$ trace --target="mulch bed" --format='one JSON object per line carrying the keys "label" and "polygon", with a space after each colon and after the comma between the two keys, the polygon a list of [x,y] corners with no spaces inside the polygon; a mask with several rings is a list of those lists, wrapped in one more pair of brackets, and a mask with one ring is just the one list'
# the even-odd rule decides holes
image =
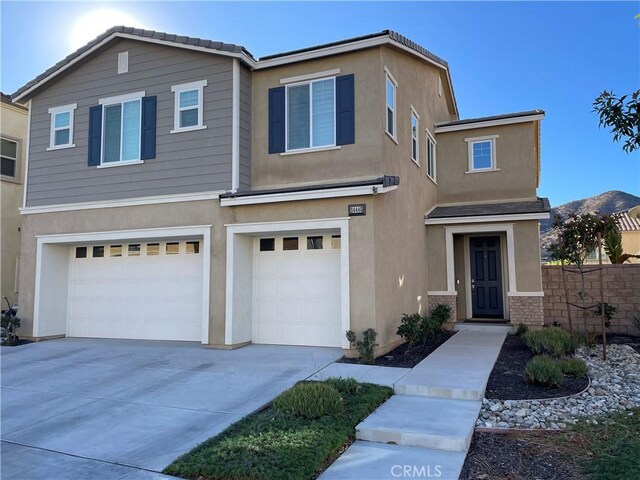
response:
{"label": "mulch bed", "polygon": [[462,480],[496,480],[500,479],[517,480],[582,480],[585,476],[580,472],[580,467],[565,455],[560,454],[553,438],[554,433],[542,432],[531,433],[527,432],[512,432],[501,434],[475,432],[460,478]]}
{"label": "mulch bed", "polygon": [[8,344],[2,344],[2,346],[8,346],[10,347],[23,345],[33,343],[33,341],[32,340],[28,340],[20,339],[16,344],[12,344],[6,343]]}
{"label": "mulch bed", "polygon": [[566,376],[562,386],[555,388],[549,388],[527,384],[524,378],[526,364],[534,356],[517,335],[508,335],[503,345],[497,361],[489,378],[485,396],[490,399],[511,400],[538,399],[560,397],[578,393],[588,386],[588,380]]}
{"label": "mulch bed", "polygon": [[[625,334],[607,334],[607,344],[625,344],[630,346],[640,354],[640,336],[629,335]],[[598,336],[598,343],[601,344],[601,336]]]}
{"label": "mulch bed", "polygon": [[[445,330],[426,344],[409,350],[406,344],[401,345],[388,353],[375,359],[374,365],[379,366],[409,368],[413,368],[425,358],[455,334],[456,332]],[[359,363],[358,358],[352,358],[342,357],[337,363],[346,363],[355,364]]]}

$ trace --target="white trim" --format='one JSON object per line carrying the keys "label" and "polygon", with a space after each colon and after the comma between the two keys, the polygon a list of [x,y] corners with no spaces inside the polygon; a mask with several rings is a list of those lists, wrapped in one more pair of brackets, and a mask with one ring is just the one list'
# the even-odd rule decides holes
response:
{"label": "white trim", "polygon": [[[384,66],[385,77],[384,88],[384,117],[385,133],[398,145],[397,118],[397,94],[398,84],[394,77],[386,66]],[[390,83],[393,87],[393,106],[390,108],[387,101],[387,84]],[[390,109],[392,113],[392,126],[393,134],[389,130],[388,112]]]}
{"label": "white trim", "polygon": [[457,296],[459,292],[455,291],[429,291],[427,292],[428,296]]}
{"label": "white trim", "polygon": [[[467,142],[468,148],[468,170],[464,173],[475,173],[491,171],[498,171],[496,149],[496,139],[500,137],[497,135],[489,135],[489,136],[469,138],[465,138],[465,142]],[[473,146],[477,143],[484,143],[489,142],[491,146],[491,166],[483,168],[475,168],[474,163]]]}
{"label": "white trim", "polygon": [[50,213],[105,208],[128,207],[133,206],[183,202],[196,201],[213,200],[218,199],[220,194],[224,193],[224,191],[213,191],[207,192],[153,196],[142,197],[134,199],[118,200],[110,200],[95,202],[88,202],[52,205],[43,206],[25,207],[20,209],[21,215]]}
{"label": "white trim", "polygon": [[72,148],[76,147],[76,144],[64,144],[66,145],[51,146],[46,148],[45,150],[48,151],[62,150],[65,149]]}
{"label": "white trim", "polygon": [[77,109],[77,103],[73,103],[73,104],[64,105],[62,106],[52,107],[48,109],[48,113],[50,114],[57,113],[63,113],[68,111]]}
{"label": "white trim", "polygon": [[465,142],[473,142],[490,140],[499,138],[499,135],[495,134],[493,135],[488,135],[476,137],[469,137],[464,139]]}
{"label": "white trim", "polygon": [[445,243],[447,272],[447,289],[451,291],[455,290],[454,246],[453,235],[458,234],[489,233],[493,233],[506,232],[507,242],[507,260],[508,282],[508,292],[517,292],[515,259],[514,236],[512,223],[506,223],[504,224],[472,225],[460,226],[445,226],[445,231],[446,239]]}
{"label": "white trim", "polygon": [[508,292],[507,295],[509,297],[545,297],[544,292],[538,292],[534,291],[532,292]]}
{"label": "white trim", "polygon": [[420,116],[417,112],[413,105],[410,105],[410,109],[416,117],[419,121],[420,120]]}
{"label": "white trim", "polygon": [[[170,134],[203,129],[207,127],[203,124],[203,105],[204,87],[208,86],[206,79],[171,86],[171,90],[174,94],[174,127],[170,132]],[[195,106],[184,107],[180,107],[180,93],[188,91],[192,91],[197,89],[198,93],[198,102],[197,106],[198,116],[198,121],[197,125],[185,127],[180,127],[180,113],[184,110],[193,110]]]}
{"label": "white trim", "polygon": [[[410,109],[411,113],[410,122],[411,153],[410,157],[413,162],[420,168],[420,161],[419,163],[420,155],[419,140],[420,122],[420,118],[413,106],[411,104]],[[413,131],[413,121],[415,117],[416,123],[416,127],[415,136],[414,138]],[[414,139],[415,137],[416,154],[414,159],[413,152],[413,143]]]}
{"label": "white trim", "polygon": [[120,74],[128,73],[129,61],[129,52],[127,51],[122,51],[124,52],[119,52],[117,58],[117,73]]}
{"label": "white trim", "polygon": [[36,277],[34,297],[33,336],[39,337],[40,319],[40,296],[42,269],[42,250],[45,244],[69,244],[113,240],[120,241],[134,239],[138,240],[145,239],[170,238],[182,236],[203,236],[203,274],[202,297],[202,335],[201,344],[209,344],[209,317],[210,277],[211,262],[210,258],[211,242],[211,225],[198,225],[196,226],[184,226],[100,232],[93,232],[52,235],[37,235],[36,272]]}
{"label": "white trim", "polygon": [[235,192],[239,189],[240,169],[240,64],[238,59],[233,59],[232,78],[232,172],[231,191]]}
{"label": "white trim", "polygon": [[21,182],[21,171],[22,167],[21,163],[22,149],[22,140],[5,135],[0,134],[0,138],[8,142],[14,143],[16,146],[16,157],[11,157],[8,155],[3,155],[4,158],[15,161],[14,168],[14,176],[0,174],[0,179],[13,183],[20,184]]}
{"label": "white trim", "polygon": [[[234,303],[234,257],[236,253],[234,247],[234,235],[257,235],[261,233],[278,233],[340,229],[341,241],[341,319],[342,332],[350,330],[350,326],[349,257],[349,216],[340,218],[312,219],[295,221],[230,224],[224,225],[227,229],[226,283],[225,328],[225,345],[231,345],[249,340],[247,339],[233,339]],[[350,348],[348,340],[343,336],[342,341],[342,349]],[[251,323],[253,331],[253,314],[256,310],[252,307]],[[250,296],[253,305],[253,291]],[[253,256],[253,248],[250,252]]]}
{"label": "white trim", "polygon": [[109,97],[99,98],[99,105],[107,105],[120,103],[125,102],[131,100],[138,100],[145,97],[145,91],[140,91],[121,95]]}
{"label": "white trim", "polygon": [[28,105],[27,118],[27,130],[25,150],[24,158],[25,158],[24,176],[23,183],[24,181],[23,196],[22,207],[25,208],[26,207],[27,195],[28,173],[29,161],[29,154],[31,131],[31,118],[32,114],[31,101],[30,99],[27,104]]}
{"label": "white trim", "polygon": [[[431,133],[428,128],[425,128],[425,141],[426,153],[425,157],[426,169],[426,173],[427,177],[437,185],[437,142],[434,137]],[[433,177],[429,173],[429,142],[433,143]]]}
{"label": "white trim", "polygon": [[288,151],[280,153],[281,156],[287,156],[300,154],[318,152],[336,150],[340,150],[342,147],[339,145],[336,146],[318,147],[304,149],[300,149]]}
{"label": "white trim", "polygon": [[438,218],[425,218],[425,225],[443,225],[464,224],[487,223],[485,222],[506,221],[539,220],[550,218],[550,212],[542,212],[540,213],[530,213],[516,214],[494,215],[474,216],[460,217]]}
{"label": "white trim", "polygon": [[[109,98],[101,99],[101,103],[104,100],[101,111],[101,135],[100,158],[100,165],[96,166],[99,168],[103,165],[110,165],[116,163],[126,163],[128,164],[141,161],[142,133],[142,120],[143,108],[142,101],[145,92],[138,92]],[[137,158],[125,160],[123,160],[124,136],[124,103],[131,103],[138,102],[139,106],[139,129]],[[119,157],[117,161],[113,161],[105,162],[104,160],[106,125],[106,111],[107,107],[111,107],[120,105],[120,132]],[[137,95],[141,93],[143,96],[137,97]]]}
{"label": "white trim", "polygon": [[505,125],[538,121],[542,120],[546,114],[541,113],[539,114],[535,114],[494,120],[480,121],[456,125],[448,125],[440,126],[436,125],[435,129],[435,133],[444,133],[465,130],[498,126]]}
{"label": "white trim", "polygon": [[319,78],[335,76],[341,73],[340,68],[306,74],[297,76],[288,77],[280,79],[280,84],[283,85],[291,83],[302,82],[306,82],[304,81],[319,79]]}
{"label": "white trim", "polygon": [[[50,140],[49,147],[45,149],[48,151],[67,148],[71,148],[77,146],[73,143],[74,119],[74,114],[77,107],[77,103],[49,108],[47,112],[51,115],[50,120],[51,123],[50,128]],[[60,130],[64,130],[69,129],[69,138],[68,143],[56,145],[55,142],[55,133]],[[56,127],[54,122],[57,114],[69,113],[69,125],[65,127]]]}
{"label": "white trim", "polygon": [[319,199],[383,194],[398,188],[397,186],[383,187],[380,185],[370,185],[366,186],[334,188],[321,190],[294,192],[289,192],[226,198],[220,199],[220,205],[224,207],[233,206],[262,204],[295,201]]}
{"label": "white trim", "polygon": [[132,165],[143,164],[145,160],[129,160],[127,161],[110,162],[108,163],[97,165],[96,168],[101,169],[106,168],[119,167]]}

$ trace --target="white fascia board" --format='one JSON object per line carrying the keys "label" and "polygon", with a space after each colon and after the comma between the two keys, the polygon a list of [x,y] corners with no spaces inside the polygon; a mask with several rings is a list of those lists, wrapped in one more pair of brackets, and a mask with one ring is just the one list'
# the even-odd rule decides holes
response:
{"label": "white fascia board", "polygon": [[507,293],[508,298],[509,297],[544,297],[544,292],[540,291],[541,292],[532,291],[534,292],[516,292],[512,291]]}
{"label": "white fascia board", "polygon": [[231,191],[235,192],[239,189],[240,177],[240,64],[238,59],[233,59],[232,78],[232,174]]}
{"label": "white fascia board", "polygon": [[39,243],[46,244],[70,244],[82,242],[87,242],[111,240],[116,240],[170,238],[174,237],[201,236],[207,233],[211,229],[212,225],[198,225],[196,226],[180,226],[153,228],[94,232],[71,233],[65,234],[36,235],[35,237]]}
{"label": "white fascia board", "polygon": [[428,296],[457,296],[458,292],[456,291],[429,291],[427,292]]}
{"label": "white fascia board", "polygon": [[39,214],[105,208],[126,207],[144,205],[185,202],[193,201],[214,200],[219,198],[220,194],[225,193],[224,191],[214,191],[208,192],[155,196],[141,197],[133,199],[119,200],[111,200],[95,202],[87,202],[63,204],[28,207],[24,207],[20,209],[20,215]]}
{"label": "white fascia board", "polygon": [[550,219],[550,213],[527,213],[526,214],[494,215],[461,217],[439,218],[432,218],[434,219],[425,218],[425,225],[441,225],[464,224],[482,223],[491,222],[531,220],[535,220]]}
{"label": "white fascia board", "polygon": [[435,125],[435,133],[443,133],[459,131],[472,129],[483,128],[505,125],[538,121],[542,120],[545,115],[543,114],[533,114],[535,115],[530,115],[493,120],[475,122],[456,125],[442,126]]}
{"label": "white fascia board", "polygon": [[398,188],[397,186],[383,187],[380,185],[365,186],[338,188],[311,191],[278,193],[261,195],[255,195],[231,198],[223,198],[220,200],[221,206],[230,206],[249,205],[295,201],[329,198],[383,194]]}

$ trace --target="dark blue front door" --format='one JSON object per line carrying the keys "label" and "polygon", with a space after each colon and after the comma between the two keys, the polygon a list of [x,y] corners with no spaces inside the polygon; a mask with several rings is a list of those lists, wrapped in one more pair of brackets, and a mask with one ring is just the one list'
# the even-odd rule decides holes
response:
{"label": "dark blue front door", "polygon": [[500,255],[500,237],[470,237],[471,284],[472,292],[472,314],[474,318],[503,318],[502,281]]}

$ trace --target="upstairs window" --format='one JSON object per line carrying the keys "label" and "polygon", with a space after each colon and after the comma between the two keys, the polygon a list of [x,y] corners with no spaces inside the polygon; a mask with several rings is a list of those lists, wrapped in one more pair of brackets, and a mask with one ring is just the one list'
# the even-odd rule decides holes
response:
{"label": "upstairs window", "polygon": [[50,145],[48,150],[75,147],[73,143],[73,134],[74,112],[77,107],[77,104],[68,105],[50,108],[48,111],[51,116]]}
{"label": "upstairs window", "polygon": [[436,181],[436,142],[435,140],[428,130],[426,132],[426,146],[427,174],[435,183]]}
{"label": "upstairs window", "polygon": [[392,139],[396,140],[396,97],[397,83],[391,74],[386,69],[386,80],[385,84],[386,92],[386,133],[392,137]]}
{"label": "upstairs window", "polygon": [[412,106],[411,111],[411,158],[419,167],[419,133],[418,135],[419,127],[419,118],[416,112]]}
{"label": "upstairs window", "polygon": [[172,86],[171,89],[175,96],[174,115],[174,128],[171,133],[203,129],[207,127],[203,124],[203,89],[207,84],[207,80],[193,82]]}
{"label": "upstairs window", "polygon": [[138,96],[133,94],[125,98],[115,97],[99,101],[103,105],[102,134],[102,165],[116,162],[129,162],[140,161],[141,145],[142,98],[144,93]]}
{"label": "upstairs window", "polygon": [[490,136],[464,139],[468,143],[469,167],[469,173],[477,172],[497,170],[495,151],[495,141],[499,136],[494,135]]}
{"label": "upstairs window", "polygon": [[18,143],[12,140],[2,138],[0,148],[1,152],[1,173],[2,177],[6,177],[13,180],[17,179],[18,173],[17,163]]}
{"label": "upstairs window", "polygon": [[286,103],[287,109],[287,151],[335,146],[336,131],[335,126],[335,78],[329,78],[287,86],[286,93],[287,99]]}

